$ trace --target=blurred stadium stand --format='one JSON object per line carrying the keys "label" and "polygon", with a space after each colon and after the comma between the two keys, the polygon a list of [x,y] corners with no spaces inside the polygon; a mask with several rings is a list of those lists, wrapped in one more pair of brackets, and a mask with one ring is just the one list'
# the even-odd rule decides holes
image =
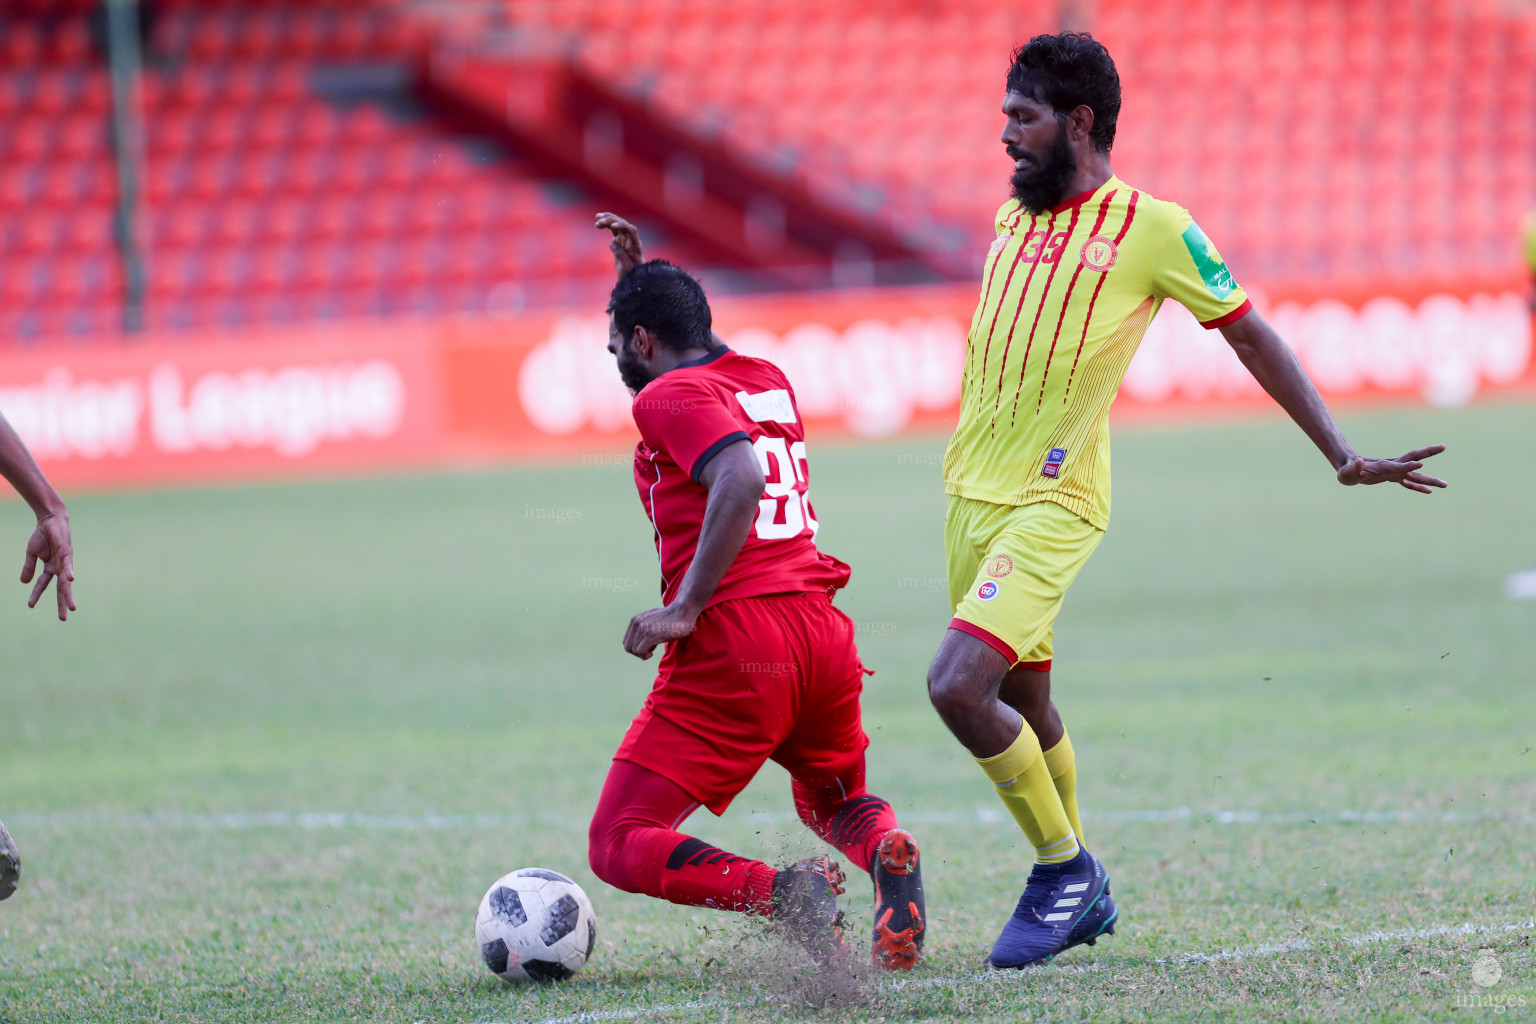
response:
{"label": "blurred stadium stand", "polygon": [[[871,281],[964,278],[975,271],[1009,172],[997,140],[1008,46],[1063,23],[1062,5],[1044,0],[503,0],[471,3],[160,0],[149,11],[143,96],[146,172],[141,223],[148,268],[147,325],[172,330],[374,316],[480,312],[601,303],[612,267],[589,222],[596,205],[627,202],[647,215],[646,232],[674,258],[711,271],[711,286],[737,290],[861,281],[837,271],[847,250],[899,270]],[[1536,8],[1523,0],[1100,0],[1068,6],[1068,18],[1105,40],[1121,69],[1126,99],[1113,161],[1121,177],[1190,207],[1241,278],[1257,283],[1481,278],[1520,271],[1520,221],[1536,202]],[[109,334],[120,325],[124,292],[111,221],[116,192],[109,128],[110,91],[91,0],[6,0],[0,18],[0,337],[21,341]],[[713,180],[757,179],[790,242],[783,260],[819,267],[812,275],[773,274],[772,257],[724,237],[688,203],[669,199],[676,163],[666,152],[640,154],[634,128],[663,134]],[[586,155],[578,160],[478,98],[463,70],[478,59],[516,89],[520,66],[556,67],[588,101],[570,114]],[[607,123],[641,165],[607,165],[591,153]],[[756,197],[722,190],[716,198],[750,220]]]}
{"label": "blurred stadium stand", "polygon": [[[1515,266],[1520,219],[1536,198],[1536,5],[1498,0],[1101,0],[1073,7],[1079,24],[1104,41],[1120,67],[1125,99],[1113,161],[1121,177],[1190,207],[1239,273],[1258,278],[1310,278],[1341,274],[1448,277]],[[648,89],[656,105],[769,158],[777,147],[797,154],[811,180],[836,182],[841,176],[890,193],[899,217],[930,215],[987,238],[1010,171],[999,153],[1001,87],[1010,45],[1059,24],[1059,4],[1045,0],[889,0],[877,3],[812,0],[505,0],[512,24],[570,33],[585,64]]]}

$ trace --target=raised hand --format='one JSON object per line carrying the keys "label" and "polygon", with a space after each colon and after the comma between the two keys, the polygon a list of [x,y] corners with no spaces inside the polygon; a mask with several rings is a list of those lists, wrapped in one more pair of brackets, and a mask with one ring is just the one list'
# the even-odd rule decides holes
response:
{"label": "raised hand", "polygon": [[644,261],[643,250],[638,230],[633,224],[613,213],[601,212],[596,217],[595,228],[612,232],[609,246],[614,256],[617,276],[621,277]]}
{"label": "raised hand", "polygon": [[1431,488],[1446,488],[1447,482],[1418,472],[1424,460],[1445,451],[1446,445],[1438,444],[1410,451],[1398,459],[1370,459],[1357,456],[1338,470],[1338,481],[1347,486],[1395,482],[1408,489],[1424,493],[1431,493]]}
{"label": "raised hand", "polygon": [[67,620],[68,612],[77,610],[72,593],[73,571],[70,529],[67,514],[49,515],[40,521],[27,543],[25,560],[20,579],[23,584],[33,581],[39,559],[42,561],[42,574],[38,576],[28,601],[28,607],[35,607],[51,581],[57,579],[56,592],[58,616],[61,621]]}

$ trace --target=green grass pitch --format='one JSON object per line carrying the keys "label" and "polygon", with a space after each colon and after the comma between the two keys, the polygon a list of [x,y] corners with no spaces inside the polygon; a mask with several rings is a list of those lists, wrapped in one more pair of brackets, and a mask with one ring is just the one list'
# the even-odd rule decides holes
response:
{"label": "green grass pitch", "polygon": [[[932,922],[926,964],[905,980],[872,983],[859,1006],[797,1007],[756,969],[765,950],[736,919],[614,892],[586,869],[584,828],[610,755],[652,678],[619,644],[628,615],[655,600],[654,555],[624,459],[548,468],[74,498],[80,613],[61,626],[9,584],[0,611],[0,812],[24,852],[22,891],[0,907],[0,1022],[806,1020],[1456,1020],[1536,1018],[1536,782],[1536,602],[1507,600],[1504,576],[1536,565],[1536,407],[1506,403],[1452,412],[1373,412],[1344,420],[1357,446],[1384,455],[1443,439],[1452,449],[1432,464],[1453,486],[1428,498],[1394,488],[1341,489],[1298,430],[1280,419],[1119,433],[1115,443],[1116,511],[1108,537],[1071,592],[1058,627],[1057,698],[1077,747],[1087,839],[1109,867],[1123,919],[1117,936],[1037,970],[983,978],[979,963],[1021,889],[1029,855],[979,773],[927,706],[922,678],[946,622],[937,439],[811,448],[822,547],[855,566],[841,605],[860,623],[873,789],[895,802],[923,843]],[[513,988],[488,975],[470,937],[475,904],[500,873],[533,864],[573,874],[594,898],[601,933],[592,964],[567,985]],[[757,856],[795,856],[817,844],[791,820],[786,777],[770,764],[722,821],[700,811],[687,826],[710,841]],[[1,556],[19,564],[25,509],[0,506]],[[845,902],[860,937],[869,924],[867,881],[857,873]]]}

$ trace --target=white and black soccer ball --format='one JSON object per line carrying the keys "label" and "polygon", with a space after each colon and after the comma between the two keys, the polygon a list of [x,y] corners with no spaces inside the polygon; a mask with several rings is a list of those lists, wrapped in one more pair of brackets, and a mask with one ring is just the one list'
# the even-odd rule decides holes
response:
{"label": "white and black soccer ball", "polygon": [[493,884],[482,900],[476,917],[475,938],[483,959],[492,972],[509,981],[558,981],[570,978],[584,967],[594,948],[596,937],[595,915],[590,900],[578,884],[562,873],[542,868],[523,868],[507,874]]}

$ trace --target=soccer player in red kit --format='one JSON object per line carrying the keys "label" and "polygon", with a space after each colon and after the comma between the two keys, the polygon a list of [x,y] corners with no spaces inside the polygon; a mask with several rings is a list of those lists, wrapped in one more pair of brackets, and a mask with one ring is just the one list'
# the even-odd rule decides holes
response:
{"label": "soccer player in red kit", "polygon": [[[635,229],[612,217],[621,276],[611,295],[609,347],[625,384],[634,392],[633,415],[641,436],[633,473],[642,505],[655,530],[664,605],[633,616],[623,640],[626,650],[644,660],[665,643],[654,687],[617,750],[590,827],[590,863],[597,876],[619,888],[672,901],[769,916],[823,964],[839,959],[843,946],[835,899],[844,879],[837,861],[825,855],[780,870],[677,831],[701,804],[719,816],[770,757],[790,772],[795,807],[803,823],[873,877],[875,893],[874,963],[885,968],[910,968],[917,960],[926,924],[917,845],[886,801],[865,791],[865,734],[859,717],[863,670],[854,642],[854,625],[831,601],[849,579],[849,566],[816,550],[803,431],[792,388],[773,364],[734,352],[712,335],[710,310],[699,283],[665,260],[640,263]],[[621,251],[632,241],[634,260]]]}
{"label": "soccer player in red kit", "polygon": [[[67,620],[68,613],[76,609],[73,594],[72,546],[68,514],[63,501],[43,474],[20,438],[4,416],[0,414],[0,477],[10,483],[27,502],[36,516],[36,525],[27,543],[24,563],[20,578],[23,584],[32,582],[41,561],[41,574],[37,577],[27,604],[34,608],[51,581],[56,581],[57,614],[61,621]],[[21,861],[16,846],[4,824],[0,821],[0,900],[5,900],[15,892],[20,876]]]}

